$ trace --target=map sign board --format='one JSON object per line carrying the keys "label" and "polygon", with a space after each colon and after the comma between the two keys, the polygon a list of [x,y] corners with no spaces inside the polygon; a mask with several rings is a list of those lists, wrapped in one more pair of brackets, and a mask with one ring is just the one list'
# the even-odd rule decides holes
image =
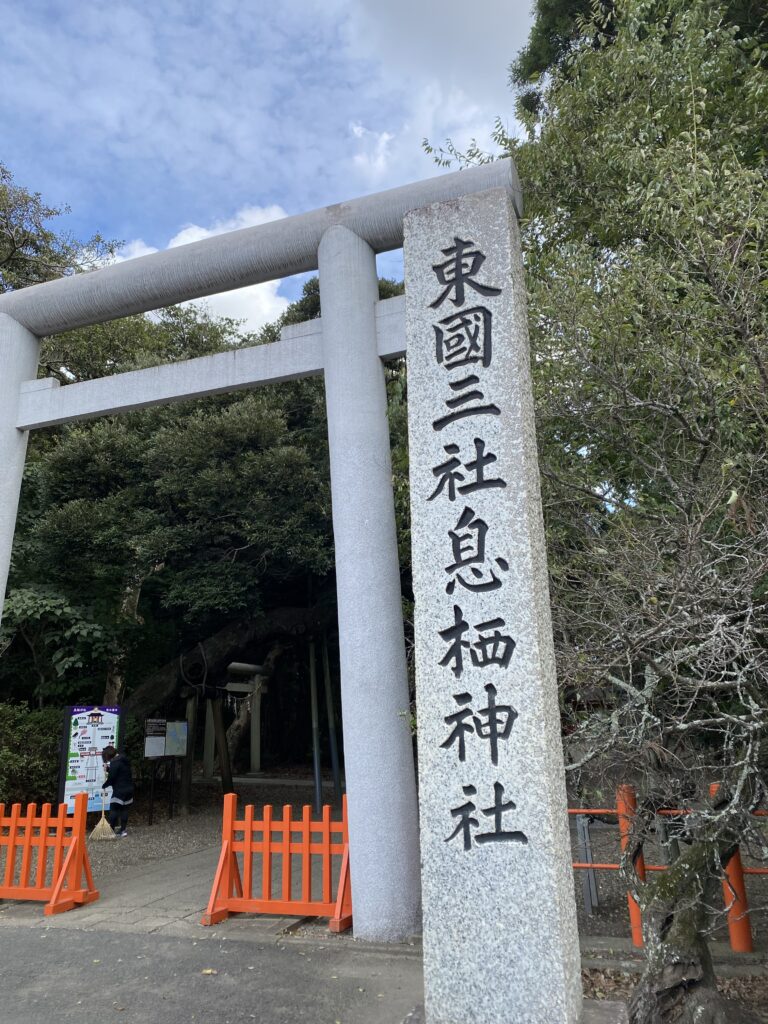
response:
{"label": "map sign board", "polygon": [[149,758],[172,757],[184,757],[187,752],[187,740],[188,726],[186,721],[168,721],[164,719],[145,719],[145,730],[144,757]]}
{"label": "map sign board", "polygon": [[188,723],[183,720],[181,721],[168,721],[167,726],[165,742],[165,756],[182,757],[186,756],[187,750],[187,739]]}
{"label": "map sign board", "polygon": [[[105,777],[105,770],[101,754],[105,746],[119,747],[121,735],[120,707],[72,706],[65,709],[65,742],[60,787],[60,800],[66,803],[71,811],[74,807],[74,795],[83,792],[88,792],[88,811],[100,811],[102,806],[101,787]],[[108,807],[111,794],[108,789],[105,793],[105,800]]]}

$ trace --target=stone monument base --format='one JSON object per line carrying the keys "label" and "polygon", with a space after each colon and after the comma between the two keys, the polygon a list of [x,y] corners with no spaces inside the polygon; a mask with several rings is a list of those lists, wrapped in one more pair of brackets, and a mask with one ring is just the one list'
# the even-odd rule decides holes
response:
{"label": "stone monument base", "polygon": [[[628,1024],[628,1016],[626,1004],[621,1002],[585,1000],[579,1024]],[[402,1024],[425,1024],[424,1006],[418,1006],[408,1014]],[[517,1022],[510,1020],[509,1024],[517,1024]]]}

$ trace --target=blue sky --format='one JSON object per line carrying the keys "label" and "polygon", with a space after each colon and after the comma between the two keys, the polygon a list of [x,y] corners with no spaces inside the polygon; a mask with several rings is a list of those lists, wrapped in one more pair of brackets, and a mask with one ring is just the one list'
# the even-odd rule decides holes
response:
{"label": "blue sky", "polygon": [[[68,204],[73,212],[60,224],[82,239],[96,232],[126,242],[123,255],[132,256],[350,198],[440,173],[421,147],[421,139],[487,142],[496,115],[513,128],[513,97],[507,86],[507,67],[526,39],[530,25],[529,0],[483,0],[474,4],[453,0],[270,0],[85,0],[5,0],[0,65],[0,158],[21,185],[41,193],[51,205]],[[276,317],[297,291],[297,281],[261,285],[207,300],[213,311],[245,318],[250,329]],[[397,275],[398,257],[382,257],[380,270]]]}

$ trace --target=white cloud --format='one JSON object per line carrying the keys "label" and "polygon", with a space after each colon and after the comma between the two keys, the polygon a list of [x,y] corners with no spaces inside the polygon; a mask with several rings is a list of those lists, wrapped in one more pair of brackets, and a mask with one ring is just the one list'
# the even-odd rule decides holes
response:
{"label": "white cloud", "polygon": [[246,206],[237,211],[233,217],[223,220],[216,221],[208,228],[195,224],[188,224],[172,237],[168,244],[169,248],[194,242],[227,232],[260,225],[272,221],[280,219],[286,216],[286,211],[281,207],[274,204],[268,207]]}
{"label": "white cloud", "polygon": [[440,5],[407,0],[300,0],[279,4],[245,4],[230,0],[191,3],[187,0],[92,0],[87,4],[56,4],[49,0],[6,0],[0,76],[2,155],[21,183],[54,204],[68,203],[74,211],[68,225],[79,238],[96,231],[165,248],[168,238],[212,231],[231,220],[231,211],[283,209],[295,213],[440,173],[420,144],[425,136],[437,145],[450,136],[461,146],[473,136],[486,145],[496,115],[511,118],[513,99],[507,88],[507,66],[523,44],[530,25],[530,0],[486,0],[469,11],[459,0],[441,0]]}
{"label": "white cloud", "polygon": [[[243,321],[243,331],[256,331],[265,324],[275,320],[288,306],[290,300],[277,293],[281,282],[277,280],[213,295],[184,305],[202,305],[215,315]],[[165,248],[172,248],[198,241],[226,232],[259,225],[286,216],[285,211],[276,204],[267,207],[247,206],[237,211],[233,217],[215,222],[209,227],[193,224],[186,225],[171,238]],[[136,239],[123,246],[115,261],[120,262],[160,251],[158,248],[148,245],[141,239]]]}
{"label": "white cloud", "polygon": [[353,121],[349,126],[357,148],[351,163],[368,188],[381,188],[441,172],[421,147],[424,137],[438,147],[449,137],[461,150],[474,138],[483,148],[494,148],[489,135],[498,116],[514,131],[513,97],[508,84],[508,66],[525,43],[531,23],[530,0],[485,0],[476,11],[468,12],[464,0],[441,0],[439,6],[407,0],[390,0],[384,5],[375,0],[337,0],[334,9],[342,13],[347,52],[366,59],[377,69],[370,77],[383,94],[388,86],[396,102],[380,104],[373,117]]}
{"label": "white cloud", "polygon": [[352,126],[352,132],[355,137],[363,141],[363,147],[353,156],[353,164],[361,170],[367,181],[373,183],[386,177],[391,167],[391,154],[389,144],[395,139],[394,135],[386,131],[378,132],[371,131],[360,124]]}
{"label": "white cloud", "polygon": [[139,257],[156,253],[159,249],[148,245],[142,239],[137,239],[123,245],[113,261],[122,262]]}

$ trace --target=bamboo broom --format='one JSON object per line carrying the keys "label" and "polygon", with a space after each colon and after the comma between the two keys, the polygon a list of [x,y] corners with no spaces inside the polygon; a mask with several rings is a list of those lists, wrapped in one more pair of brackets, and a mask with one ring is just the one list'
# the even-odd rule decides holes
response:
{"label": "bamboo broom", "polygon": [[89,838],[96,841],[105,840],[112,840],[116,839],[116,834],[106,818],[105,809],[105,798],[103,790],[102,792],[102,807],[101,818],[91,833]]}

